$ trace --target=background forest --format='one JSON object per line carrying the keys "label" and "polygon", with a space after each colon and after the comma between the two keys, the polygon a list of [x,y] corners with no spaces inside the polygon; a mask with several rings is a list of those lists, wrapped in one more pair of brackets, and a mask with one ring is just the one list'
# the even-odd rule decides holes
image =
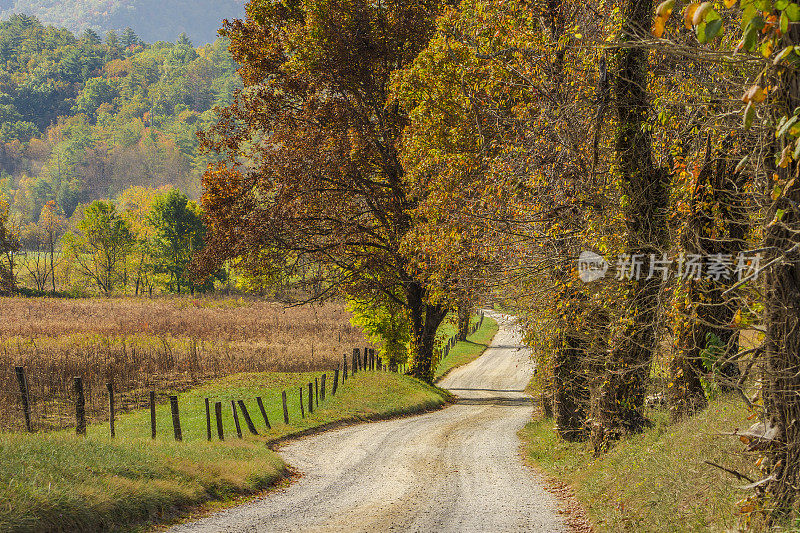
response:
{"label": "background forest", "polygon": [[[163,214],[152,214],[157,196],[175,188],[192,199],[200,195],[200,176],[212,158],[200,152],[197,132],[218,120],[213,107],[231,104],[235,92],[242,86],[223,38],[197,49],[184,33],[173,43],[145,44],[130,27],[118,35],[110,31],[103,39],[90,29],[76,37],[69,30],[46,26],[34,17],[15,15],[0,25],[0,201],[4,218],[21,248],[17,261],[8,260],[20,285],[40,291],[93,290],[108,294],[116,287],[136,293],[143,291],[144,271],[168,271],[169,266],[148,264],[141,254],[152,255],[159,222],[165,228]],[[112,218],[119,217],[126,227],[119,250],[113,252],[108,238],[100,245],[102,258],[86,255],[92,245],[91,228],[79,229],[85,207],[97,199],[112,200]],[[193,216],[202,227],[197,209],[184,196],[181,214],[173,211],[175,225],[180,217]],[[194,237],[185,237],[183,266],[189,261],[188,246],[202,246]],[[70,262],[61,260],[70,249],[85,260]],[[112,270],[102,281],[96,273],[101,267]],[[61,239],[68,233],[83,235],[82,239]],[[180,292],[179,283],[170,280],[171,288]],[[93,210],[96,223],[100,212]]]}

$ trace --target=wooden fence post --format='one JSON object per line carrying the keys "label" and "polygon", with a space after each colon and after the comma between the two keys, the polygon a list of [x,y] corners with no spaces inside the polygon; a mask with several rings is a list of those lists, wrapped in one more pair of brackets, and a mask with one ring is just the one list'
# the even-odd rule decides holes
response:
{"label": "wooden fence post", "polygon": [[261,397],[257,397],[256,400],[261,413],[265,423],[267,430],[271,430],[271,426],[266,412],[264,407],[263,402]]}
{"label": "wooden fence post", "polygon": [[215,414],[216,422],[218,437],[221,441],[224,441],[224,432],[222,416],[222,402],[215,402]]}
{"label": "wooden fence post", "polygon": [[377,368],[376,367],[376,363],[375,350],[372,348],[369,349],[370,353],[370,362],[371,368],[374,372]]}
{"label": "wooden fence post", "polygon": [[312,414],[314,409],[314,385],[312,382],[308,382],[308,410],[309,414]]}
{"label": "wooden fence post", "polygon": [[172,418],[174,433],[174,437],[176,441],[182,441],[182,432],[181,428],[179,410],[178,401],[178,397],[173,395],[174,396],[170,396],[170,404],[171,408]]}
{"label": "wooden fence post", "polygon": [[323,373],[320,380],[320,388],[321,396],[320,400],[324,402],[326,397],[326,375],[327,374]]}
{"label": "wooden fence post", "polygon": [[231,399],[231,404],[234,421],[238,438],[242,439],[243,437],[236,407],[235,401]]}
{"label": "wooden fence post", "polygon": [[284,423],[288,425],[289,423],[289,418],[287,402],[287,397],[285,389],[283,392],[282,390],[282,399],[283,411]]}
{"label": "wooden fence post", "polygon": [[315,394],[314,397],[315,401],[314,402],[314,406],[317,407],[319,406],[319,381],[317,377],[315,377],[314,384],[314,390]]}
{"label": "wooden fence post", "polygon": [[347,358],[346,353],[343,357],[343,367],[342,382],[346,381],[347,377],[348,369],[347,362]]}
{"label": "wooden fence post", "polygon": [[301,418],[305,418],[304,404],[303,397],[303,386],[300,386],[299,390],[300,392],[300,397],[299,395],[300,400]]}
{"label": "wooden fence post", "polygon": [[115,438],[115,407],[114,392],[113,381],[106,384],[109,397],[110,430],[110,434],[111,438]]}
{"label": "wooden fence post", "polygon": [[150,391],[149,396],[150,417],[151,421],[151,438],[154,439],[156,438],[156,414],[155,395],[155,391]]}
{"label": "wooden fence post", "polygon": [[358,347],[353,349],[352,360],[352,365],[351,375],[355,375],[359,369],[358,366],[359,355],[359,351]]}
{"label": "wooden fence post", "polygon": [[332,390],[332,395],[335,395],[338,387],[339,373],[340,370],[337,364],[337,367],[334,372],[334,378]]}
{"label": "wooden fence post", "polygon": [[33,432],[32,426],[30,400],[29,390],[25,371],[24,367],[15,367],[15,371],[20,391],[22,405],[26,429],[29,433]]}
{"label": "wooden fence post", "polygon": [[205,398],[205,408],[207,428],[207,440],[210,441],[212,440],[211,413],[210,410],[210,405],[209,398]]}
{"label": "wooden fence post", "polygon": [[376,358],[377,363],[376,361],[377,368],[379,371],[383,371],[382,357],[378,356]]}
{"label": "wooden fence post", "polygon": [[243,400],[238,400],[237,403],[243,415],[249,431],[254,435],[258,435],[257,430],[250,416],[245,404]]}
{"label": "wooden fence post", "polygon": [[83,382],[81,377],[74,377],[74,381],[73,386],[76,398],[75,402],[76,412],[76,435],[86,435],[85,399]]}

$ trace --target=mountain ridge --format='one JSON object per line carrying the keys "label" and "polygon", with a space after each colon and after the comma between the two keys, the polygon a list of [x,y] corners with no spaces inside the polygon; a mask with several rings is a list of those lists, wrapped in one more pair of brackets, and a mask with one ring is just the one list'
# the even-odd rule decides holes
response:
{"label": "mountain ridge", "polygon": [[214,41],[224,18],[241,18],[244,14],[245,0],[0,0],[0,20],[7,20],[14,14],[24,14],[34,16],[44,23],[66,28],[77,34],[89,28],[103,35],[110,31],[120,32],[129,26],[146,42],[166,41],[171,43],[183,32],[197,45],[204,45]]}

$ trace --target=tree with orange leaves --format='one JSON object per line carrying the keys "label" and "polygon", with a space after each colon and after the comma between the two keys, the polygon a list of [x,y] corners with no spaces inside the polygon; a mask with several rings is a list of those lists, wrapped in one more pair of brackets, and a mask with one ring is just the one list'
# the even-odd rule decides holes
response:
{"label": "tree with orange leaves", "polygon": [[436,330],[447,312],[446,305],[432,298],[430,287],[413,269],[402,242],[416,225],[412,212],[421,200],[404,171],[399,154],[401,135],[408,119],[404,110],[390,97],[390,74],[410,63],[431,38],[440,3],[434,0],[411,2],[400,0],[378,3],[359,0],[340,2],[272,2],[253,0],[247,6],[245,19],[226,22],[223,32],[231,41],[230,51],[238,62],[245,87],[233,105],[221,111],[220,120],[205,136],[205,145],[219,154],[224,161],[205,173],[203,205],[211,231],[209,243],[195,265],[205,273],[229,258],[252,267],[272,256],[279,260],[313,261],[322,266],[313,298],[341,295],[364,302],[388,299],[408,310],[411,326],[412,374],[427,381],[433,380],[431,364]]}

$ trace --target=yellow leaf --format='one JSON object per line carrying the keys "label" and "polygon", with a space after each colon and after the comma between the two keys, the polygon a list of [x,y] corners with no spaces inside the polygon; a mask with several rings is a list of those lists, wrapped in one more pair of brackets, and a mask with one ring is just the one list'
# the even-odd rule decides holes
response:
{"label": "yellow leaf", "polygon": [[653,26],[651,30],[652,35],[657,38],[661,38],[665,30],[665,20],[660,16],[656,16]]}
{"label": "yellow leaf", "polygon": [[755,85],[750,87],[747,92],[743,95],[742,100],[743,102],[748,103],[752,101],[756,103],[762,103],[766,97],[765,91],[759,85]]}
{"label": "yellow leaf", "polygon": [[687,30],[692,28],[692,23],[695,12],[700,5],[699,3],[693,3],[688,5],[685,9],[684,14],[684,24]]}
{"label": "yellow leaf", "polygon": [[761,50],[762,54],[765,58],[769,58],[771,56],[773,49],[774,45],[772,40],[768,40],[762,45]]}
{"label": "yellow leaf", "polygon": [[694,26],[698,26],[700,24],[704,21],[707,14],[712,8],[712,2],[703,2],[695,11],[692,20]]}
{"label": "yellow leaf", "polygon": [[656,9],[656,15],[663,18],[668,19],[672,12],[675,4],[675,0],[665,0],[659,4]]}
{"label": "yellow leaf", "polygon": [[724,0],[724,4],[727,8],[731,8],[736,4],[736,0]]}

